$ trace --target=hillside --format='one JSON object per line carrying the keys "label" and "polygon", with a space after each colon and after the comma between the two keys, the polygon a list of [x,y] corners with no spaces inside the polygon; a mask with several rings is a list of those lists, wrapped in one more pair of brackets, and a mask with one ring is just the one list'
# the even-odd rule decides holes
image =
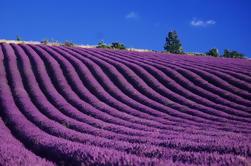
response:
{"label": "hillside", "polygon": [[49,46],[37,44],[14,44],[0,43],[0,165],[133,165],[249,165],[251,161],[251,61],[243,59],[232,59],[171,55],[149,52],[140,52],[57,46]]}

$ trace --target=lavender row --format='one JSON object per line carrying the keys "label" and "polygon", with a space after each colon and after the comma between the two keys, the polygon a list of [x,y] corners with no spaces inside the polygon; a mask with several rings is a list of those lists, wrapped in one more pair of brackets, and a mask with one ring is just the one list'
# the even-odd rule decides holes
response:
{"label": "lavender row", "polygon": [[[192,67],[198,68],[202,70],[205,70],[210,69],[210,71],[218,71],[218,73],[227,74],[233,78],[234,77],[238,79],[239,80],[249,83],[251,83],[251,77],[246,74],[248,73],[242,73],[243,69],[237,70],[232,70],[232,68],[223,68],[219,65],[210,65],[207,63],[198,63],[195,61],[185,61],[187,60],[179,61],[176,60],[174,61],[180,64],[187,65],[197,65]],[[163,61],[161,62],[165,63],[168,61]]]}
{"label": "lavender row", "polygon": [[[205,72],[199,69],[198,69],[197,65],[183,65],[180,63],[175,63],[169,62],[168,64],[171,64],[176,65],[183,68],[188,69],[199,75],[203,77],[207,80],[212,81],[215,86],[219,87],[228,91],[232,92],[232,91],[247,99],[250,97],[250,94],[246,92],[246,91],[250,91],[250,86],[247,84],[240,82],[242,81],[237,81],[230,77],[226,74],[222,75],[221,73],[211,74],[216,72],[215,70],[213,71],[209,69],[206,70],[210,72]],[[244,90],[239,88],[240,85],[244,86],[243,88],[247,89],[245,92]],[[159,65],[160,64],[166,65],[167,63],[160,63],[159,61]],[[220,76],[220,77],[218,76],[219,74]],[[222,86],[223,85],[225,86]]]}
{"label": "lavender row", "polygon": [[[79,109],[83,109],[84,106],[85,110],[82,111],[86,111],[90,110],[89,114],[92,114],[92,116],[99,116],[99,118],[106,118],[106,121],[116,124],[129,127],[132,128],[141,129],[145,130],[143,125],[131,123],[123,119],[119,120],[113,115],[111,117],[111,115],[106,112],[108,112],[112,113],[112,111],[104,106],[102,107],[101,107],[97,105],[101,103],[93,103],[92,102],[93,106],[80,98],[79,97],[71,88],[67,81],[63,75],[62,71],[60,69],[59,65],[56,60],[52,59],[52,57],[46,52],[40,48],[36,47],[36,51],[38,51],[39,55],[43,57],[44,62],[49,66],[49,73],[54,75],[50,76],[56,82],[54,82],[56,86],[54,87],[61,88],[57,90],[62,93],[62,94],[68,101],[69,102],[74,105]],[[96,106],[97,108],[93,107]]]}
{"label": "lavender row", "polygon": [[[125,89],[129,92],[126,93],[129,95],[136,94],[138,99],[141,100],[142,98],[150,103],[150,100],[152,103],[150,105],[154,104],[159,106],[160,107],[165,108],[165,105],[161,104],[160,104],[156,101],[152,100],[154,99],[147,98],[140,92],[135,89],[134,90],[134,86],[130,86],[130,84],[116,68],[107,62],[101,60],[96,58],[96,57],[93,56],[89,58],[93,58],[95,62],[99,64],[99,65],[104,67],[103,69],[104,71],[108,70],[109,73],[106,73],[112,75],[117,75],[115,76],[120,78],[119,79],[115,79],[112,81],[116,81],[120,84],[123,84],[125,82],[127,87],[130,87],[130,90],[129,88]],[[170,111],[171,113],[178,112],[174,110],[172,110],[174,111]],[[117,85],[120,86],[122,89],[122,86],[121,85]],[[190,115],[186,114],[184,114],[188,116]],[[178,114],[180,113],[179,111]],[[168,108],[167,106],[166,108]],[[85,55],[86,57],[86,54]],[[122,80],[124,81],[121,81]]]}
{"label": "lavender row", "polygon": [[[14,54],[9,47],[4,46],[5,55],[6,55],[5,65],[7,70],[8,76],[2,73],[4,79],[1,79],[0,89],[3,89],[0,93],[1,101],[4,107],[3,114],[5,118],[10,124],[11,131],[14,131],[19,139],[37,154],[44,156],[57,162],[61,160],[67,164],[83,164],[87,165],[94,164],[118,164],[122,165],[141,164],[167,165],[195,164],[211,164],[246,165],[250,150],[249,139],[244,139],[245,137],[250,138],[250,135],[242,133],[239,140],[240,146],[237,145],[238,141],[234,132],[229,138],[235,138],[234,142],[222,140],[227,138],[214,136],[214,138],[207,136],[199,136],[192,135],[192,131],[196,132],[197,129],[191,129],[191,138],[189,138],[189,134],[185,135],[182,134],[176,135],[175,132],[169,132],[175,134],[168,137],[162,137],[161,133],[159,136],[160,139],[152,137],[152,141],[141,144],[129,143],[118,141],[111,142],[109,139],[101,138],[87,134],[83,131],[78,133],[76,131],[79,126],[72,127],[72,129],[68,129],[73,123],[74,118],[68,120],[65,126],[47,119],[49,117],[55,120],[58,115],[58,121],[64,122],[61,118],[67,118],[59,114],[58,107],[54,107],[46,98],[42,93],[46,90],[39,91],[39,85],[36,85],[35,76],[31,77],[34,70],[32,71],[23,67],[29,65],[27,58],[21,59],[21,53],[25,57],[21,50],[14,46],[18,60],[16,67]],[[161,129],[158,132],[167,134],[167,131]],[[139,139],[145,140],[142,134]],[[11,88],[10,90],[6,78],[7,78]],[[23,87],[22,82],[28,84]],[[211,127],[207,124],[202,127]],[[30,123],[26,118],[33,122],[34,124]],[[157,132],[152,132],[151,134],[156,135]],[[44,73],[48,70],[40,70]],[[52,53],[51,56],[56,57]],[[162,124],[155,124],[160,126]],[[39,128],[34,125],[36,124]]]}
{"label": "lavender row", "polygon": [[[233,107],[239,109],[242,109],[246,110],[247,108],[244,109],[245,108],[241,105],[237,105],[237,103],[235,103],[228,101],[225,99],[219,96],[218,95],[199,87],[198,86],[196,87],[197,89],[194,88],[193,83],[188,79],[190,79],[188,76],[184,75],[182,75],[174,70],[171,69],[176,66],[167,67],[169,66],[164,66],[160,64],[156,65],[156,64],[150,61],[144,61],[142,58],[141,61],[147,64],[154,66],[165,73],[166,75],[171,77],[173,80],[177,81],[177,83],[183,86],[187,86],[184,88],[186,88],[196,94],[203,95],[202,97],[204,97],[208,99],[212,100],[215,102],[220,103],[219,101],[219,100],[223,101],[221,103],[228,104],[229,107],[230,105],[230,104],[235,106]],[[167,81],[166,83],[168,83]],[[198,90],[199,88],[199,92]]]}
{"label": "lavender row", "polygon": [[[129,101],[134,101],[129,99],[131,98],[126,97],[120,89],[115,86],[113,82],[111,82],[108,76],[104,75],[105,74],[101,71],[103,70],[96,70],[99,69],[99,66],[88,59],[87,59],[83,57],[78,57],[84,64],[91,68],[91,71],[95,71],[95,78],[103,80],[101,81],[106,83],[104,84],[100,83],[103,84],[101,85],[108,89],[107,91],[111,94],[118,95],[114,97],[118,97],[116,98],[121,99],[125,98],[125,99],[123,102],[127,103],[125,102]],[[159,114],[163,117],[170,117],[169,119],[173,121],[179,121],[178,119],[172,116],[169,116],[153,109],[149,109]],[[145,110],[149,110],[148,107],[144,107]],[[74,56],[77,56],[77,54],[74,54]],[[136,103],[139,104],[139,103],[140,102]],[[185,119],[181,120],[184,121],[184,120]],[[112,85],[114,86],[109,86]],[[136,106],[138,105],[133,105]],[[88,60],[88,64],[87,62]],[[115,88],[117,89],[114,89]],[[118,93],[119,92],[121,93]]]}
{"label": "lavender row", "polygon": [[[138,61],[132,61],[127,58],[127,61],[142,65],[143,69],[144,68],[150,73],[154,76],[156,75],[160,77],[155,77],[164,85],[169,85],[170,83],[175,81],[171,79],[170,78],[165,76],[162,72],[158,70],[154,67],[149,65],[149,64],[142,63]],[[173,84],[177,86],[175,87],[176,86],[169,87],[167,88],[171,88],[174,92],[181,93],[180,91],[182,91],[182,95],[190,95],[186,98],[190,98],[198,103],[202,103],[200,102],[203,101],[203,105],[211,104],[210,105],[211,108],[213,103],[215,107],[215,104],[209,100],[200,96],[196,96],[194,97],[195,94],[194,94],[180,86],[180,84],[176,83]],[[235,110],[246,110],[248,109],[242,106],[240,108],[240,106]],[[223,107],[219,107],[219,106],[218,102],[217,105],[218,109],[224,109]],[[172,70],[168,70],[168,72],[172,73]],[[225,106],[225,108],[230,109],[232,108],[230,108]],[[177,75],[180,73],[174,73]],[[161,78],[162,79],[165,78],[162,82]],[[172,78],[175,79],[175,78],[176,77]],[[124,54],[123,56],[125,56]],[[122,58],[121,56],[120,58]]]}
{"label": "lavender row", "polygon": [[[193,61],[198,61],[198,60],[202,63],[206,63],[210,65],[221,65],[221,67],[228,67],[241,69],[245,69],[250,70],[251,68],[247,66],[251,63],[250,62],[249,60],[241,59],[232,59],[208,57],[199,57],[187,55],[181,56],[177,58],[177,56],[172,54],[154,53],[149,52],[147,53],[143,53],[139,55],[146,57],[154,58],[158,60],[166,60],[171,58],[172,59],[180,60]],[[131,52],[133,53],[140,54],[137,52]]]}
{"label": "lavender row", "polygon": [[[72,161],[71,157],[70,159],[65,160],[67,161],[74,162],[79,162],[80,158],[79,160],[79,157],[77,161],[74,160]],[[102,163],[102,161],[90,161],[88,162],[93,162]],[[38,143],[36,144],[38,144],[41,142],[38,140],[34,142]],[[179,159],[179,157],[174,157],[178,160],[181,160],[181,158]],[[111,161],[110,162],[114,163],[117,161],[114,161],[114,159]],[[105,163],[109,163],[109,161],[105,160],[104,161]],[[128,161],[127,159],[126,161],[122,160],[125,162],[129,162],[131,160]],[[58,151],[56,152],[60,152],[64,154],[64,152]],[[10,124],[12,122],[13,124],[13,121],[10,120]],[[144,159],[145,162],[149,161],[145,159]],[[19,120],[21,118],[15,118]],[[133,163],[138,163],[134,161],[133,161]],[[37,135],[35,136],[38,136],[38,133],[36,133]],[[29,127],[25,128],[28,129],[29,129]],[[26,132],[28,131],[24,132],[24,133],[28,133]],[[113,155],[111,154],[107,153],[110,155]],[[183,156],[184,158],[184,155],[180,155]],[[16,109],[11,109],[14,110]],[[52,151],[51,153],[53,154]],[[10,94],[9,96],[11,96]],[[22,126],[24,126],[23,124]],[[56,147],[58,147],[57,145]],[[84,153],[86,153],[85,151]],[[6,92],[5,93],[6,95]]]}
{"label": "lavender row", "polygon": [[[82,82],[78,76],[77,78],[78,75],[71,64],[65,59],[63,59],[63,56],[52,51],[53,50],[47,49],[45,48],[46,51],[50,51],[51,55],[56,57],[58,59],[58,63],[60,63],[62,67],[63,68],[69,70],[64,72],[67,73],[68,73],[68,80],[71,80],[73,85],[72,87],[77,87],[76,91],[75,92],[80,94],[78,95],[84,97],[85,100],[90,100],[90,103],[96,103],[96,105],[101,101],[94,96],[99,95],[95,93],[95,94],[90,93],[88,89],[84,86],[83,86]],[[124,107],[122,107],[126,105],[120,106],[120,110],[115,109],[106,104],[106,105],[102,107],[107,107],[108,111],[109,110],[108,114],[113,114],[114,116],[122,118],[127,118],[124,120],[130,121],[133,123],[139,123],[147,126],[148,124],[151,125],[149,124],[155,125],[152,127],[156,126],[156,122],[152,121],[145,121],[141,118],[138,118],[135,116],[125,114],[121,114],[121,109],[124,109]],[[162,123],[162,127],[164,127],[164,126]],[[128,111],[130,110],[128,109],[127,109]]]}
{"label": "lavender row", "polygon": [[[14,114],[11,112],[16,110],[13,104],[15,102],[11,102],[12,104],[4,102],[6,107],[10,107],[6,114],[8,118],[10,124],[14,124],[13,127],[17,132],[20,131],[20,134],[28,134],[19,137],[25,137],[26,142],[31,140],[31,143],[36,150],[42,149],[45,151],[49,148],[50,152],[45,152],[48,153],[57,159],[73,163],[81,162],[89,164],[92,163],[102,163],[107,163],[105,164],[113,163],[111,164],[118,163],[128,164],[132,163],[136,164],[141,162],[151,162],[143,158],[139,159],[139,161],[129,156],[125,159],[114,152],[108,151],[104,152],[109,156],[113,156],[117,157],[123,161],[121,161],[116,158],[110,158],[101,154],[99,159],[99,155],[94,153],[98,151],[94,147],[90,149],[88,146],[83,146],[78,145],[78,146],[73,146],[76,144],[65,142],[59,139],[59,141],[52,139],[49,140],[49,135],[48,137],[40,136],[41,131],[38,132],[33,128],[29,125],[23,123],[23,121],[19,124],[19,120],[24,119],[25,123],[25,118],[23,119],[22,116],[17,112]],[[189,154],[180,153],[176,153],[172,156],[172,160],[174,157],[177,163],[178,161],[187,162],[192,162],[190,161],[202,163],[199,158],[206,158],[205,162],[211,161],[209,160],[216,157],[215,161],[210,162],[218,162],[217,158],[223,158],[228,160],[224,161],[223,162],[233,161],[242,163],[235,158],[237,157],[231,156],[227,157],[228,155],[221,157],[218,155],[213,154],[212,156],[207,154],[203,155],[200,154],[198,158],[193,157],[193,159],[190,159]],[[78,149],[78,153],[74,153],[74,156],[65,156],[65,153],[70,155],[79,146],[80,148],[85,148],[86,152],[81,152],[79,148]],[[89,159],[87,154],[91,154],[88,152],[92,152],[92,156],[96,156],[95,157],[93,162],[93,158]],[[12,96],[5,91],[1,94],[7,94],[7,98],[5,95],[5,100]],[[184,161],[184,156],[187,156],[187,161]],[[34,140],[34,138],[39,138],[41,139]],[[7,82],[4,79],[2,83]],[[100,149],[99,153],[103,154]],[[81,158],[77,158],[80,154]],[[166,160],[164,164],[168,163]],[[52,142],[47,145],[48,142]],[[63,149],[66,147],[69,149]],[[61,146],[64,145],[64,148]],[[162,161],[157,160],[158,162]],[[5,87],[7,84],[5,83]],[[153,160],[152,162],[156,160]]]}
{"label": "lavender row", "polygon": [[[49,124],[44,120],[42,120],[43,116],[38,112],[40,111],[35,111],[36,109],[30,102],[26,95],[22,89],[21,82],[23,82],[19,80],[11,81],[12,87],[12,92],[11,92],[6,79],[6,75],[7,74],[3,73],[4,76],[0,83],[2,83],[0,89],[2,90],[0,94],[2,101],[4,109],[3,108],[3,113],[7,120],[10,125],[17,134],[19,138],[23,141],[27,141],[26,144],[36,151],[42,155],[46,155],[43,153],[48,153],[47,155],[53,155],[54,159],[60,159],[60,156],[66,157],[62,159],[74,163],[77,162],[86,162],[89,160],[90,163],[95,161],[92,161],[94,158],[98,160],[101,159],[101,161],[96,161],[96,162],[100,163],[105,162],[109,163],[108,159],[113,155],[119,154],[117,161],[109,161],[114,163],[121,162],[119,158],[121,157],[125,157],[129,158],[128,160],[121,160],[125,162],[130,162],[130,157],[130,156],[123,153],[106,149],[99,148],[99,152],[95,146],[89,146],[71,142],[49,135],[45,133],[28,121],[24,115],[19,112],[19,108],[23,111],[27,111],[33,119],[40,118],[43,123],[42,125],[49,125],[47,130],[53,130],[53,128],[57,129],[58,125],[54,124]],[[14,64],[11,61],[13,60],[7,58],[8,63],[12,63],[11,70],[15,70],[18,71]],[[140,161],[141,159],[132,156],[132,159],[141,162],[149,162],[149,160],[145,159],[142,161]],[[17,73],[13,71],[10,77],[15,78],[19,77]],[[4,51],[9,52],[9,48],[6,48]],[[23,108],[18,107],[14,104],[16,103]],[[19,99],[15,99],[16,95]],[[12,97],[12,93],[15,96]],[[75,155],[69,155],[72,153]],[[93,157],[87,157],[92,155]],[[68,130],[64,127],[66,131]],[[4,70],[1,71],[4,72]]]}
{"label": "lavender row", "polygon": [[[26,74],[29,75],[29,80],[31,78],[31,74]],[[60,122],[63,123],[68,124],[68,122],[66,121],[64,122]],[[105,124],[103,124],[104,126],[103,125],[104,128],[102,129],[105,129]],[[27,64],[23,65],[26,66],[30,66]],[[49,83],[49,81],[45,81],[47,82],[48,85]],[[62,117],[60,116],[58,114],[58,117]],[[35,82],[33,81],[28,81],[31,82]],[[84,118],[82,121],[84,122]],[[35,83],[30,84],[32,85]],[[53,117],[56,118],[57,116]],[[74,116],[77,117],[77,116],[78,115]],[[37,64],[36,66],[38,66]],[[52,90],[51,88],[50,90]],[[21,51],[20,50],[20,52],[21,52]],[[28,87],[28,89],[29,89],[29,88]],[[47,105],[47,107],[48,107],[48,106]],[[73,112],[73,111],[72,110],[72,112]],[[79,116],[80,116],[80,115],[79,114]],[[101,125],[102,125],[102,124],[101,123]],[[78,126],[78,128],[79,128],[79,127]],[[80,126],[80,128],[81,128],[81,127]],[[176,126],[176,128],[177,128],[177,127]],[[117,130],[117,132],[118,132],[118,131]]]}
{"label": "lavender row", "polygon": [[[148,79],[152,77],[147,73],[142,70],[142,68],[139,68],[139,66],[131,64],[132,63],[125,63],[128,61],[119,60],[124,58],[122,58],[116,59],[115,57],[116,62],[120,61],[121,62],[125,64],[135,71],[139,71],[137,72],[141,75],[138,76],[144,76],[144,73],[145,73],[145,76],[146,75],[144,80],[145,82],[150,81],[152,81],[147,85],[151,86],[157,83],[155,82],[157,81],[153,82],[152,80]],[[167,90],[165,92],[169,93],[165,96],[167,97],[171,97],[169,96],[174,95],[172,94],[170,95],[170,90],[166,88],[166,89],[163,90]],[[178,96],[173,97],[173,100],[176,100],[182,98],[182,96]],[[164,87],[160,84],[159,84],[154,87],[156,89],[157,89],[162,86],[162,88]],[[112,59],[113,58],[114,60],[115,55],[113,55],[108,58]],[[184,100],[182,101],[178,102],[180,103],[185,103],[186,101]],[[248,114],[243,114],[243,117],[248,116]],[[205,109],[205,106],[204,108],[200,107],[199,109]],[[211,110],[211,108],[207,107],[208,110]],[[237,115],[237,116],[242,114],[234,114]],[[217,115],[217,111],[216,113],[215,115]],[[223,107],[219,108],[222,109],[222,108]],[[219,111],[217,109],[218,113]],[[238,113],[240,112],[238,111],[237,111]],[[105,55],[108,56],[110,55]],[[190,102],[189,104],[191,105]]]}
{"label": "lavender row", "polygon": [[[213,77],[217,79],[214,81],[218,81],[220,83],[224,82],[225,81],[230,81],[228,82],[232,83],[232,85],[226,86],[224,87],[228,87],[231,88],[233,84],[234,87],[235,86],[236,87],[232,89],[234,90],[239,88],[238,84],[240,84],[246,88],[245,89],[245,90],[249,90],[250,92],[250,87],[246,84],[241,84],[242,82],[240,81],[233,80],[234,78],[229,77],[225,74],[223,75],[220,73],[218,73],[215,75]],[[192,65],[189,69],[195,70],[198,72],[198,70],[196,70],[198,68],[198,65],[193,65],[190,62],[190,65]],[[179,63],[175,63],[175,65],[180,65],[178,66],[183,65],[181,66],[186,68],[190,66],[189,65],[185,65],[185,66],[181,63],[177,61]],[[169,61],[165,61],[161,64],[172,63],[173,63],[173,62],[171,58],[170,59]],[[220,74],[220,78],[222,78],[225,80],[223,81],[224,80],[221,80],[219,81],[219,77],[215,77],[217,76],[217,74]],[[210,72],[206,74],[209,74],[213,72],[216,72],[211,70],[206,68],[206,69],[210,71]],[[246,91],[243,92],[241,93],[245,93],[242,95],[249,95],[244,92]],[[162,63],[157,60],[155,60],[155,61],[160,63]],[[175,62],[177,59],[176,57]],[[212,75],[210,75],[211,77],[212,77]]]}
{"label": "lavender row", "polygon": [[[46,160],[37,156],[33,153],[27,149],[14,137],[13,136],[9,130],[5,125],[6,121],[5,123],[0,117],[0,144],[1,142],[0,149],[0,165],[10,166],[15,165],[25,165],[29,166],[36,165],[46,166],[53,165],[53,163]],[[0,94],[2,91],[3,90],[0,90]],[[2,69],[1,67],[0,72]],[[0,60],[1,62],[2,60],[2,59]]]}

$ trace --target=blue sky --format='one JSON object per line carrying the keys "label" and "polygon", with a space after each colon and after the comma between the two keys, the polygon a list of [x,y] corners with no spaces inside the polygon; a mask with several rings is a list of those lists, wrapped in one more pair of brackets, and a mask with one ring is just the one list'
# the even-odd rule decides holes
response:
{"label": "blue sky", "polygon": [[122,0],[59,0],[43,0],[39,1],[29,0],[0,0],[0,38],[9,39],[15,39],[17,34],[24,40],[31,40],[40,41],[44,39],[54,39],[62,42],[68,40],[75,43],[88,44],[97,44],[101,39],[107,43],[118,41],[124,43],[127,47],[144,48],[158,50],[163,50],[164,41],[168,31],[176,30],[186,52],[206,52],[209,48],[217,47],[222,53],[225,48],[239,51],[251,57],[251,0]]}

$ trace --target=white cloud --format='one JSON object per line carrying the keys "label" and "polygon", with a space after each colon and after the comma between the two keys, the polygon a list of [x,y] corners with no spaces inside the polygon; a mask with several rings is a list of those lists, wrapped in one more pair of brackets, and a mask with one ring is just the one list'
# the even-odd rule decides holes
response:
{"label": "white cloud", "polygon": [[193,19],[190,23],[192,26],[197,27],[205,27],[216,24],[216,21],[214,20],[204,20],[206,21],[202,20],[199,20],[195,18],[193,18]]}
{"label": "white cloud", "polygon": [[126,20],[127,19],[135,19],[133,20],[138,19],[139,19],[139,17],[138,13],[137,13],[133,11],[130,12],[125,15]]}

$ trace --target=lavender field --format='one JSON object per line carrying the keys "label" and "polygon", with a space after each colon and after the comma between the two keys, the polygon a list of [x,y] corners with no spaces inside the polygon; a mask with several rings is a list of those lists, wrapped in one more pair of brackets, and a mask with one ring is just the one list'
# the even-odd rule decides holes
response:
{"label": "lavender field", "polygon": [[124,51],[118,50],[23,44],[12,44],[0,43],[0,165],[88,165],[171,165],[251,165],[251,61],[246,59],[239,59],[204,57],[200,57],[181,55],[170,55],[162,53]]}

